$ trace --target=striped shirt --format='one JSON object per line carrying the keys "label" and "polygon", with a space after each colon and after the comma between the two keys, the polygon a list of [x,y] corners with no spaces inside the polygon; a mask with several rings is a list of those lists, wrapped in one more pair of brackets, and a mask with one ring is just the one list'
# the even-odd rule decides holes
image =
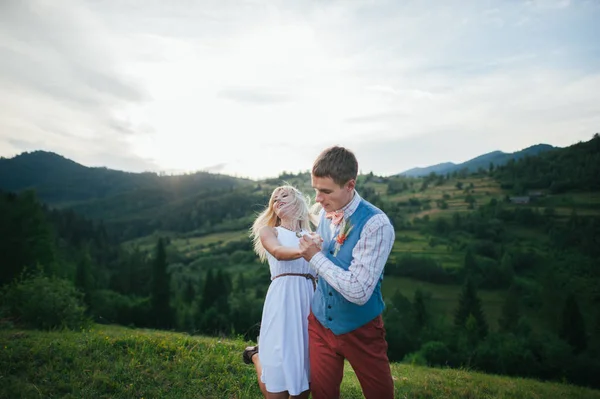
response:
{"label": "striped shirt", "polygon": [[[326,282],[343,296],[347,300],[358,305],[363,305],[369,300],[378,282],[393,246],[395,238],[395,232],[388,218],[383,212],[371,217],[364,226],[358,241],[352,252],[352,261],[347,271],[332,263],[321,251],[314,255],[310,261],[310,265],[314,268],[320,278],[324,278]],[[351,216],[357,208],[362,198],[355,190],[353,199],[343,208],[345,219]],[[331,225],[334,230],[340,227]]]}

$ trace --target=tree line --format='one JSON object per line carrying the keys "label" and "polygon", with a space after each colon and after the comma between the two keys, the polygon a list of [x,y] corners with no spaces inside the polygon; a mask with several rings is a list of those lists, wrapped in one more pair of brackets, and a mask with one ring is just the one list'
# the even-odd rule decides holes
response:
{"label": "tree line", "polygon": [[[592,215],[579,215],[575,207],[570,215],[559,215],[552,206],[515,206],[506,199],[491,198],[486,203],[467,200],[472,187],[456,183],[471,211],[430,219],[428,215],[410,221],[406,214],[435,206],[444,209],[445,197],[430,201],[417,200],[397,204],[386,200],[366,183],[377,178],[369,174],[360,178],[359,193],[389,214],[401,241],[405,231],[415,231],[428,238],[429,247],[441,247],[462,257],[461,267],[447,268],[434,258],[399,254],[386,265],[386,274],[463,287],[452,319],[436,313],[429,304],[429,293],[417,290],[410,300],[400,290],[386,300],[385,317],[390,359],[434,366],[468,367],[488,372],[560,380],[597,387],[600,326],[600,218]],[[256,338],[264,298],[269,282],[269,268],[257,261],[249,239],[207,246],[191,259],[182,255],[168,237],[158,236],[151,251],[122,245],[124,240],[164,229],[201,234],[208,232],[247,229],[254,211],[265,205],[269,194],[259,185],[242,189],[226,189],[214,198],[207,193],[184,199],[165,209],[163,213],[149,217],[155,200],[149,197],[147,211],[132,212],[131,219],[117,217],[109,223],[99,218],[89,218],[72,209],[55,209],[41,203],[33,192],[0,193],[0,250],[3,254],[0,281],[2,299],[0,327],[14,324],[45,328],[82,326],[87,321],[169,329],[191,333]],[[576,146],[578,156],[545,154],[542,161],[531,158],[477,172],[491,175],[512,187],[535,188],[526,170],[537,170],[551,191],[553,182],[561,181],[564,171],[574,167],[575,190],[589,190],[589,176],[584,170],[596,170],[589,163],[598,155],[598,137]],[[477,291],[481,289],[501,289],[507,293],[500,320],[489,320],[482,309]],[[421,180],[402,180],[394,190],[419,190],[460,177],[460,171],[444,176],[431,175]],[[531,231],[534,237],[526,241],[514,232],[520,229]],[[549,158],[555,164],[544,173]]]}

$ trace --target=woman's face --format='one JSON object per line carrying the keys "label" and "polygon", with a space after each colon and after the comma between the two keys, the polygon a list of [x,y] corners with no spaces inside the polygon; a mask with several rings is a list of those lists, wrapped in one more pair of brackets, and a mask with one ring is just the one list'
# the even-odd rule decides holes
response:
{"label": "woman's face", "polygon": [[273,194],[272,198],[273,204],[272,204],[274,212],[278,217],[282,219],[287,217],[291,215],[294,207],[295,197],[293,193],[286,189],[279,189]]}

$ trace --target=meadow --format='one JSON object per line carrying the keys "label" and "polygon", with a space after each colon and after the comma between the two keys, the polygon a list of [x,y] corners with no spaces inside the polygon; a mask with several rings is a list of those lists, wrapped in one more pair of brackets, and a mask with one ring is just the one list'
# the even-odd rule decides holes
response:
{"label": "meadow", "polygon": [[[261,398],[253,368],[243,363],[241,357],[242,349],[249,344],[241,339],[222,339],[215,337],[192,336],[180,333],[95,324],[82,331],[59,331],[45,332],[29,330],[0,330],[0,397],[5,398],[174,398]],[[394,381],[396,398],[441,398],[448,399],[471,398],[544,399],[563,398],[600,399],[600,391],[559,383],[520,378],[489,375],[467,370],[422,367],[408,364],[392,363],[391,368]],[[346,364],[341,394],[344,399],[362,398],[360,385],[350,365]]]}

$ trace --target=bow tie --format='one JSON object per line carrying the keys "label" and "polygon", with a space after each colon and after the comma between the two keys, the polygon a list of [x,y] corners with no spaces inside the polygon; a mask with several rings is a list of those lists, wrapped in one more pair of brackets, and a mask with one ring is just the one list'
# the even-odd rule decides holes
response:
{"label": "bow tie", "polygon": [[340,210],[341,211],[336,211],[328,212],[326,213],[326,217],[327,219],[331,219],[331,223],[336,226],[339,225],[344,218],[344,212]]}

